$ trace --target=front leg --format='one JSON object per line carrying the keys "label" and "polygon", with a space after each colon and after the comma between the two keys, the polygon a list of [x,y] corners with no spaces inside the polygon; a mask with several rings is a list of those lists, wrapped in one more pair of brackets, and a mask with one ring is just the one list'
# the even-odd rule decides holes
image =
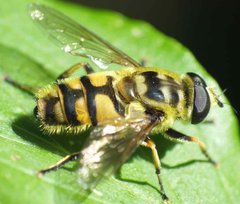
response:
{"label": "front leg", "polygon": [[204,143],[197,138],[195,137],[188,136],[172,129],[170,129],[165,132],[166,136],[170,138],[171,139],[178,141],[187,142],[192,142],[198,144],[202,153],[203,153],[210,163],[213,164],[216,168],[218,165],[218,164],[215,160],[214,161],[208,153],[206,149],[206,147]]}

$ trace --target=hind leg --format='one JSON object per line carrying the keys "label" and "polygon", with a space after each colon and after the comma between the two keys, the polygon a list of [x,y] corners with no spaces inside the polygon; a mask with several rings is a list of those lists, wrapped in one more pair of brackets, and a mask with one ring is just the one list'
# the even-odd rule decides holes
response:
{"label": "hind leg", "polygon": [[85,70],[87,74],[93,73],[94,71],[92,67],[87,63],[83,62],[79,62],[81,63],[78,63],[72,66],[68,69],[58,76],[57,80],[67,78],[71,75],[76,71],[81,68],[85,68],[83,69]]}
{"label": "hind leg", "polygon": [[40,89],[38,88],[22,84],[17,82],[10,78],[11,77],[6,76],[4,79],[6,82],[12,85],[17,88],[27,92],[32,95],[33,95]]}
{"label": "hind leg", "polygon": [[57,164],[52,165],[49,167],[45,169],[41,169],[43,170],[38,171],[37,175],[40,177],[47,173],[49,173],[49,172],[57,170],[62,167],[67,163],[71,161],[77,160],[80,156],[80,152],[76,152],[78,153],[74,153],[70,155],[68,155],[56,163]]}

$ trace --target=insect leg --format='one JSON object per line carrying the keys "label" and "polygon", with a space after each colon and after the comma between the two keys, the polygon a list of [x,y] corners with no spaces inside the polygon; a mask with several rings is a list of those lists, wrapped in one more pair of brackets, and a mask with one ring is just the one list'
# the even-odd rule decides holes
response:
{"label": "insect leg", "polygon": [[210,155],[208,153],[206,149],[206,147],[204,143],[198,139],[198,138],[185,135],[179,132],[172,129],[169,129],[169,130],[165,132],[170,138],[171,139],[179,141],[188,142],[192,142],[198,144],[202,153],[205,155],[209,162],[213,164],[213,165],[217,167],[218,165],[218,163],[212,159]]}
{"label": "insect leg", "polygon": [[33,94],[35,93],[40,89],[38,88],[22,84],[17,82],[10,78],[11,77],[6,76],[4,79],[6,82],[12,85],[17,88],[27,92],[31,94],[31,95],[35,95]]}
{"label": "insect leg", "polygon": [[71,161],[73,161],[79,158],[80,156],[80,152],[76,152],[78,153],[74,153],[70,155],[68,155],[56,163],[57,164],[52,165],[49,167],[45,169],[38,171],[37,175],[40,177],[43,175],[52,171],[54,171],[60,168],[67,163]]}
{"label": "insect leg", "polygon": [[165,204],[169,203],[169,199],[166,194],[163,186],[162,181],[160,174],[161,165],[157,150],[154,142],[148,137],[140,144],[143,146],[150,148],[152,151],[152,155],[156,172],[158,179],[160,187],[160,192],[163,200]]}
{"label": "insect leg", "polygon": [[87,63],[83,62],[79,62],[81,63],[78,63],[72,66],[61,74],[61,75],[58,76],[57,80],[59,79],[63,79],[68,77],[72,74],[77,70],[81,68],[84,68],[87,74],[93,73],[94,71],[92,67]]}

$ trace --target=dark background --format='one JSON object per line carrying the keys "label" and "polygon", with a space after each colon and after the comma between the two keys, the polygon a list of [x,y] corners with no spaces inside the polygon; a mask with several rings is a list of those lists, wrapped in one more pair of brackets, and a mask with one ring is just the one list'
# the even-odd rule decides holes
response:
{"label": "dark background", "polygon": [[235,109],[239,112],[240,110],[240,85],[236,82],[240,81],[239,67],[240,51],[240,30],[240,0],[171,0],[167,1],[161,0],[149,0],[145,1],[129,0],[100,0],[71,0],[80,4],[98,8],[103,8],[118,11],[129,17],[145,20],[153,25],[158,29],[166,34],[175,38],[191,50],[199,61],[218,82],[222,89],[227,89],[225,94],[228,98]]}

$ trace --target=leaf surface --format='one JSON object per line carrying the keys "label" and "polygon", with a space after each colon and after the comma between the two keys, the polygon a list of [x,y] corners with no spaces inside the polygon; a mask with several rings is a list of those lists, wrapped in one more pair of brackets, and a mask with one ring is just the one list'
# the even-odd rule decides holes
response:
{"label": "leaf surface", "polygon": [[[69,164],[58,173],[51,173],[40,179],[36,177],[36,171],[54,163],[67,154],[81,149],[82,144],[88,133],[77,135],[48,135],[42,133],[32,114],[35,103],[33,97],[13,87],[1,80],[0,85],[0,181],[1,185],[0,192],[1,203],[94,203],[160,203],[161,199],[158,190],[158,185],[151,159],[151,152],[143,147],[139,147],[135,154],[128,160],[116,174],[98,185],[95,192],[88,195],[78,190],[72,183],[76,177],[74,170],[74,162]],[[154,136],[163,165],[162,172],[163,181],[166,191],[172,202],[177,204],[196,203],[213,204],[218,203],[239,203],[240,195],[240,163],[238,123],[233,111],[227,105],[224,109],[213,108],[209,117],[215,123],[207,124],[192,125],[177,123],[175,128],[189,135],[195,135],[205,142],[211,155],[220,163],[220,168],[216,169],[207,162],[196,145],[186,144],[176,144],[166,140],[160,135]],[[189,51],[175,40],[162,34],[147,23],[126,18],[120,14],[108,11],[88,8],[73,4],[56,1],[47,1],[41,0],[40,2],[51,6],[63,12],[99,35],[138,61],[142,58],[146,59],[148,66],[155,67],[162,67],[178,73],[195,72],[203,76],[209,84],[221,92],[216,82],[203,68]],[[53,82],[56,77],[67,68],[75,63],[86,59],[72,56],[62,52],[49,41],[44,34],[29,18],[26,7],[31,2],[27,0],[18,1],[14,0],[9,0],[7,4],[4,0],[0,4],[1,17],[0,22],[0,73],[1,79],[7,75],[22,83],[35,86],[44,86]]]}

